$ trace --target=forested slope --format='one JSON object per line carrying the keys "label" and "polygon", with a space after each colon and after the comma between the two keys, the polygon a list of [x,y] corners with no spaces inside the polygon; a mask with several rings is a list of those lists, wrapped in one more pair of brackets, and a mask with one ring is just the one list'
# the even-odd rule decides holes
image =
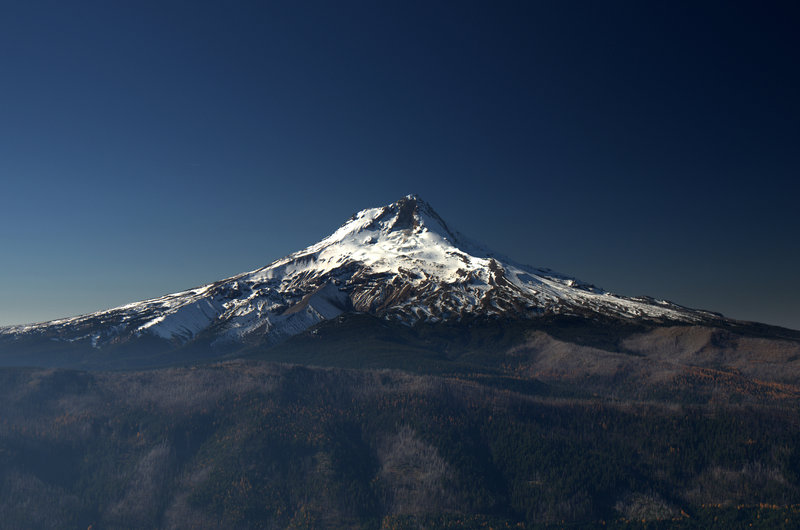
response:
{"label": "forested slope", "polygon": [[586,526],[750,527],[775,528],[800,526],[800,436],[796,395],[780,394],[726,402],[686,386],[647,401],[556,380],[525,385],[507,376],[462,372],[432,376],[389,370],[355,370],[234,361],[220,364],[142,372],[85,372],[15,368],[0,370],[0,511],[5,528],[279,528],[292,527],[419,528]]}

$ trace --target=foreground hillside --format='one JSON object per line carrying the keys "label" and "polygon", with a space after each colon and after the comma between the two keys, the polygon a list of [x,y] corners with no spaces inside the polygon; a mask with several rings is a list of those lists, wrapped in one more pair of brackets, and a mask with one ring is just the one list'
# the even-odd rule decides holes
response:
{"label": "foreground hillside", "polygon": [[462,371],[431,376],[383,369],[357,370],[280,365],[257,361],[233,361],[220,364],[142,372],[90,372],[11,368],[0,370],[0,514],[5,528],[338,528],[480,528],[568,526],[723,528],[741,527],[788,528],[800,526],[800,425],[797,421],[798,396],[787,382],[771,393],[740,384],[740,379],[699,371],[693,380],[677,378],[660,388],[659,400],[619,396],[606,383],[589,385],[552,374],[547,380]]}

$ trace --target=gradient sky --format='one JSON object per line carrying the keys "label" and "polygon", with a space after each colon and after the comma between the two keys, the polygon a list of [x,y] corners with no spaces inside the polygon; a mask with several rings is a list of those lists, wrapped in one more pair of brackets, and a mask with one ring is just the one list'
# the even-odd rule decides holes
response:
{"label": "gradient sky", "polygon": [[185,289],[258,267],[326,236],[357,210],[389,203],[408,193],[419,193],[455,228],[518,261],[559,270],[624,295],[646,294],[732,316],[800,329],[800,207],[799,11],[789,2],[479,2],[384,1],[370,2],[37,1],[3,2],[0,11],[0,325],[38,321],[84,313]]}

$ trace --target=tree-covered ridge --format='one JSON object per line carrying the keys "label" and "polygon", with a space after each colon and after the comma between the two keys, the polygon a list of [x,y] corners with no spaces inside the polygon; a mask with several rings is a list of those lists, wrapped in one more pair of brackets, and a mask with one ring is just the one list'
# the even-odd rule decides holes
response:
{"label": "tree-covered ridge", "polygon": [[6,527],[45,528],[275,528],[341,527],[364,528],[533,528],[544,525],[683,527],[733,526],[790,527],[800,525],[800,432],[795,409],[778,400],[736,404],[698,398],[681,403],[687,388],[675,399],[635,400],[549,383],[522,386],[506,376],[477,373],[430,376],[390,370],[351,370],[236,361],[221,364],[143,372],[93,373],[53,370],[7,369],[0,371],[0,510]]}

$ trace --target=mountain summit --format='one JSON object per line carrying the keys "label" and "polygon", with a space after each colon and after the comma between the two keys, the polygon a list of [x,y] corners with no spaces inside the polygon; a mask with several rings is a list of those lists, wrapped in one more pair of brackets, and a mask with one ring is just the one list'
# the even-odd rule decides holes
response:
{"label": "mountain summit", "polygon": [[274,344],[343,313],[358,312],[409,325],[419,322],[459,321],[476,318],[532,319],[545,315],[567,315],[695,323],[720,318],[712,313],[684,308],[666,301],[618,296],[554,271],[518,265],[493,253],[456,232],[426,202],[412,194],[386,206],[361,210],[327,238],[259,269],[204,286],[87,315],[42,323],[0,329],[0,348],[47,339],[50,349],[65,345],[90,346],[94,352],[143,340],[166,342],[174,349],[198,341],[213,348],[234,349],[239,345]]}

